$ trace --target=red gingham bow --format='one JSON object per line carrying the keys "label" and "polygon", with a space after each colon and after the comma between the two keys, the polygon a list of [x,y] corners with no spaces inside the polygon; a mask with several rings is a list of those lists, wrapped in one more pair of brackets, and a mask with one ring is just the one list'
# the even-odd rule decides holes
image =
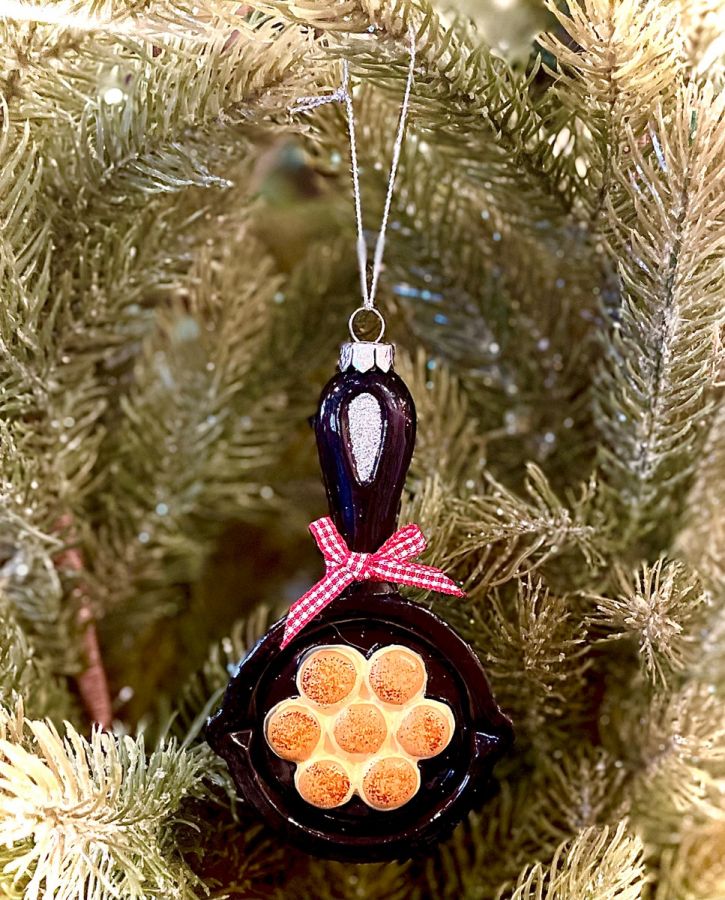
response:
{"label": "red gingham bow", "polygon": [[310,530],[325,560],[327,574],[292,605],[286,621],[281,647],[284,648],[307,623],[353,582],[367,580],[389,581],[398,584],[404,584],[462,597],[466,594],[438,568],[407,561],[422,553],[428,545],[418,525],[408,524],[398,530],[374,553],[351,552],[330,517],[323,517],[311,523]]}

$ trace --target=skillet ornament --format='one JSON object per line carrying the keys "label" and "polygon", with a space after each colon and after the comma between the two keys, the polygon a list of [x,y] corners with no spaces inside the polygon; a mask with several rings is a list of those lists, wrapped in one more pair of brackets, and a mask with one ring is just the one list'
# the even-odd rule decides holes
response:
{"label": "skillet ornament", "polygon": [[408,389],[393,370],[393,345],[357,341],[343,346],[339,371],[323,390],[314,426],[331,515],[310,526],[325,559],[327,574],[278,621],[249,653],[228,686],[221,709],[207,726],[207,740],[227,763],[241,796],[291,843],[320,856],[359,862],[410,857],[448,834],[486,788],[493,765],[512,742],[512,727],[497,707],[478,657],[450,626],[425,607],[403,598],[392,584],[413,584],[460,596],[462,592],[437,569],[412,562],[426,544],[415,524],[395,530],[397,511],[415,439],[415,409]]}
{"label": "skillet ornament", "polygon": [[[385,232],[415,64],[415,42],[411,32],[410,66],[370,285],[368,290],[349,77],[345,63],[343,88],[328,98],[346,102],[349,122],[363,306],[350,316],[351,343],[343,344],[338,372],[323,389],[314,426],[330,514],[309,526],[325,560],[326,573],[253,648],[230,681],[220,709],[207,725],[207,742],[227,763],[241,797],[288,841],[315,855],[356,862],[409,858],[446,836],[486,790],[494,763],[513,742],[512,725],[497,707],[478,657],[447,623],[423,606],[402,598],[395,585],[410,585],[459,597],[465,594],[441,570],[415,562],[427,544],[417,524],[395,529],[402,491],[414,448],[416,419],[413,397],[394,370],[394,346],[381,342],[386,324],[373,302],[382,263]],[[380,327],[376,341],[360,340],[355,330],[358,312],[376,316]],[[310,109],[319,104],[313,99],[299,108]]]}

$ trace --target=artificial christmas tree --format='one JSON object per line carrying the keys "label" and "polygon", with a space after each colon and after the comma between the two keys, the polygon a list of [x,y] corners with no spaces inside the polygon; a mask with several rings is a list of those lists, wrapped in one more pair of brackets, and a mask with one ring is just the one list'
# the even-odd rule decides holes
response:
{"label": "artificial christmas tree", "polygon": [[[169,1],[24,4],[0,0],[0,285],[2,503],[0,510],[0,894],[20,898],[319,897],[716,900],[725,896],[725,748],[724,450],[721,392],[725,153],[723,78],[725,4],[719,0],[582,0],[568,3],[467,0],[455,14],[422,0],[306,0],[265,4]],[[325,511],[307,422],[358,294],[346,120],[337,104],[293,115],[301,98],[335,90],[347,59],[354,89],[362,192],[373,222],[383,206],[390,149],[407,73],[410,29],[415,33],[415,78],[377,300],[400,351],[396,367],[416,399],[419,429],[400,520],[419,522],[432,541],[424,560],[464,584],[467,599],[407,594],[448,621],[479,654],[500,707],[515,724],[516,745],[497,766],[497,787],[443,843],[407,861],[359,866],[312,858],[283,844],[237,796],[226,768],[205,743],[202,731],[244,653],[321,573],[304,526]]]}

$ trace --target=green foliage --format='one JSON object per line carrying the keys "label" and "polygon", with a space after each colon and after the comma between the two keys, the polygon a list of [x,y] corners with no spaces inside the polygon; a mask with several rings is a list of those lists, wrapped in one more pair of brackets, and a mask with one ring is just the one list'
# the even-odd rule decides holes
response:
{"label": "green foliage", "polygon": [[[123,569],[114,581],[115,599],[124,599],[119,578],[137,577],[135,568],[166,559],[165,579],[177,582],[196,580],[206,549],[200,538],[204,535],[206,523],[249,507],[264,505],[264,494],[251,478],[270,463],[276,447],[275,405],[279,411],[280,397],[249,397],[249,379],[278,282],[254,239],[241,228],[236,232],[242,247],[228,250],[221,261],[210,253],[202,253],[189,275],[190,291],[179,294],[167,308],[159,310],[157,327],[148,337],[136,361],[131,390],[120,399],[120,425],[110,433],[103,450],[107,483],[101,495],[99,553]],[[258,275],[240,290],[236,287],[239,269],[246,271],[254,257]],[[235,479],[242,470],[249,482],[243,493]]]}
{"label": "green foliage", "polygon": [[468,818],[425,864],[425,878],[422,896],[435,896],[450,900],[488,896],[497,897],[503,889],[506,896],[510,885],[533,860],[550,860],[560,845],[599,823],[616,824],[621,816],[622,773],[613,766],[613,760],[600,750],[582,744],[570,755],[542,753],[535,769],[520,769],[502,780],[500,791],[480,813],[472,813]]}
{"label": "green foliage", "polygon": [[718,404],[717,411],[704,448],[702,460],[687,499],[682,526],[675,540],[675,548],[694,567],[705,576],[718,599],[722,600],[725,587],[725,570],[723,566],[725,542],[725,524],[720,512],[723,501],[722,489],[725,482],[725,406]]}
{"label": "green foliage", "polygon": [[[718,783],[725,755],[723,740],[725,733],[721,712],[721,701],[707,685],[692,682],[672,695],[657,695],[647,709],[643,721],[636,721],[630,716],[618,715],[616,738],[626,765],[632,773],[631,794],[638,821],[649,829],[655,839],[662,839],[670,824],[679,822],[682,815],[700,813],[717,815],[717,803],[712,801],[722,790]],[[636,702],[630,705],[630,712],[637,706]]]}
{"label": "green foliage", "polygon": [[[527,466],[526,499],[511,491],[488,475],[486,479],[486,490],[458,503],[456,519],[456,541],[448,561],[463,566],[473,596],[482,595],[488,588],[544,566],[549,560],[569,551],[577,551],[589,566],[598,566],[603,560],[599,546],[605,546],[604,522],[593,502],[595,487],[594,481],[582,487],[579,495],[566,504],[555,494],[542,471],[534,463]],[[472,569],[467,564],[470,559],[476,561]]]}
{"label": "green foliage", "polygon": [[411,474],[411,480],[421,477],[435,478],[438,474],[451,484],[461,484],[478,475],[485,464],[485,445],[478,433],[478,423],[470,409],[468,396],[449,368],[435,360],[428,360],[420,350],[414,361],[404,357],[397,361],[396,368],[416,399],[417,420],[416,452]]}
{"label": "green foliage", "polygon": [[246,620],[239,620],[228,636],[211,648],[207,659],[202,667],[190,678],[181,691],[174,693],[172,707],[168,702],[169,698],[162,698],[157,718],[166,725],[165,731],[187,746],[197,743],[207,719],[216,707],[229,680],[229,674],[273,622],[274,618],[266,607],[261,606]]}
{"label": "green foliage", "polygon": [[[27,514],[33,512],[34,506],[23,507],[24,496],[8,495],[8,506],[0,512],[0,601],[8,619],[9,647],[16,641],[10,637],[17,630],[17,640],[22,644],[28,643],[28,651],[48,673],[65,674],[76,671],[80,664],[80,653],[77,643],[77,599],[67,588],[74,584],[58,559],[64,545],[58,537],[42,533],[28,521]],[[28,502],[33,503],[40,486],[34,481],[26,486]],[[26,516],[15,512],[13,507],[18,507]]]}
{"label": "green foliage", "polygon": [[616,205],[617,174],[630,167],[626,129],[630,128],[636,133],[646,124],[649,113],[655,103],[675,92],[684,62],[683,37],[676,25],[676,4],[658,4],[656,0],[611,2],[607,0],[583,0],[563,7],[553,0],[547,0],[546,6],[562,25],[562,34],[545,34],[540,40],[542,47],[554,56],[556,63],[554,75],[559,99],[572,113],[582,168],[586,168],[584,187],[579,197],[587,226],[595,231],[601,227],[600,217],[608,204]]}
{"label": "green foliage", "polygon": [[706,619],[706,608],[711,599],[695,576],[681,562],[660,559],[651,566],[646,564],[631,577],[619,570],[618,577],[621,593],[618,597],[594,597],[596,608],[590,618],[592,623],[610,633],[609,640],[635,638],[642,666],[651,682],[666,684],[674,676],[693,666],[701,649],[698,645],[699,632]]}
{"label": "green foliage", "polygon": [[4,846],[14,851],[1,876],[9,891],[21,886],[26,900],[50,896],[60,898],[103,898],[196,897],[197,878],[176,856],[172,829],[175,813],[183,797],[200,789],[200,757],[167,744],[146,757],[142,738],[115,737],[95,731],[88,741],[67,724],[64,738],[52,725],[41,720],[24,720],[20,707],[16,713],[4,712],[0,724],[1,794],[0,833]]}
{"label": "green foliage", "polygon": [[28,637],[18,622],[8,597],[2,592],[0,596],[0,630],[4,638],[0,649],[0,697],[6,706],[12,707],[24,697],[30,716],[45,716],[50,715],[70,717],[76,713],[65,684],[59,680],[46,660],[38,656]]}
{"label": "green foliage", "polygon": [[[449,23],[426,3],[415,0],[397,0],[393,3],[360,4],[365,13],[348,22],[341,22],[339,3],[303,1],[288,4],[289,14],[337,35],[342,30],[364,32],[373,21],[375,30],[386,38],[399,38],[399,43],[360,41],[349,42],[343,52],[366,79],[387,89],[401,84],[407,63],[401,51],[411,24],[416,30],[416,56],[420,63],[412,109],[414,117],[420,109],[419,126],[422,135],[459,162],[464,163],[469,177],[485,181],[487,190],[510,206],[513,199],[523,204],[510,210],[517,221],[531,221],[531,210],[525,213],[523,203],[534,203],[542,213],[560,215],[567,211],[576,177],[571,158],[550,153],[549,137],[541,126],[545,123],[555,129],[560,122],[547,122],[547,111],[534,105],[528,89],[536,75],[536,68],[523,77],[515,73],[505,60],[492,54],[463,17]],[[513,198],[509,189],[514,166],[519,193]]]}
{"label": "green foliage", "polygon": [[642,146],[629,125],[627,139],[636,173],[620,179],[633,214],[624,220],[610,207],[612,226],[616,228],[619,275],[622,287],[622,304],[605,337],[605,359],[598,386],[597,418],[602,435],[602,464],[609,486],[616,491],[625,541],[647,541],[656,548],[665,546],[681,511],[683,495],[693,477],[712,418],[715,386],[720,364],[718,336],[721,325],[722,257],[725,235],[721,225],[720,156],[725,146],[721,96],[713,96],[712,88],[690,85],[680,94],[667,116],[661,104],[654,106],[647,144]]}
{"label": "green foliage", "polygon": [[[4,707],[0,753],[0,894],[12,898],[282,897],[509,900],[710,900],[725,895],[723,812],[725,621],[722,364],[725,134],[721,0],[510,0],[463,0],[453,12],[429,0],[285,0],[247,5],[224,0],[75,0],[0,22],[0,698]],[[499,765],[497,789],[451,836],[423,858],[388,865],[350,866],[311,859],[280,844],[237,799],[226,769],[203,742],[203,727],[238,660],[320,569],[303,525],[325,509],[307,420],[357,299],[346,124],[336,105],[291,115],[292,101],[336,87],[342,57],[353,75],[366,226],[378,221],[413,27],[418,57],[408,131],[393,202],[380,299],[419,413],[418,443],[400,515],[423,526],[430,540],[425,561],[447,568],[468,590],[468,600],[424,597],[475,646],[518,736],[513,753]],[[90,734],[73,685],[87,665],[80,614],[95,617],[111,688],[117,733]]]}
{"label": "green foliage", "polygon": [[[49,283],[49,229],[47,220],[43,223],[37,210],[42,167],[32,142],[28,123],[23,129],[19,140],[14,141],[11,132],[7,102],[2,98],[0,109],[0,214],[1,229],[0,282],[4,299],[2,311],[2,352],[6,362],[3,368],[3,413],[16,416],[32,402],[33,389],[40,390],[41,386],[27,365],[37,351],[42,335],[35,335],[39,314],[46,300]],[[46,329],[45,340],[50,339]]]}
{"label": "green foliage", "polygon": [[474,606],[470,625],[460,627],[481,648],[483,659],[500,703],[516,723],[520,740],[533,742],[537,745],[565,741],[585,707],[586,687],[585,674],[592,661],[587,660],[584,628],[568,598],[552,596],[542,582],[531,578],[518,581],[516,593],[513,597],[494,592]]}
{"label": "green foliage", "polygon": [[636,900],[642,896],[647,882],[644,867],[642,843],[628,831],[626,823],[622,821],[615,831],[608,828],[593,828],[583,831],[576,839],[560,846],[548,867],[537,863],[521,875],[513,892],[509,896],[511,900],[555,900],[560,897],[586,897],[595,900]]}
{"label": "green foliage", "polygon": [[685,830],[678,847],[665,853],[663,871],[657,886],[656,900],[709,900],[722,895],[725,890],[725,878],[723,844],[725,837],[722,821],[713,820],[703,825]]}
{"label": "green foliage", "polygon": [[290,896],[301,897],[314,897],[323,900],[350,900],[375,894],[397,900],[405,900],[410,897],[409,865],[397,863],[364,865],[345,865],[333,862],[315,862],[306,876],[298,880],[293,879],[278,895],[280,900]]}

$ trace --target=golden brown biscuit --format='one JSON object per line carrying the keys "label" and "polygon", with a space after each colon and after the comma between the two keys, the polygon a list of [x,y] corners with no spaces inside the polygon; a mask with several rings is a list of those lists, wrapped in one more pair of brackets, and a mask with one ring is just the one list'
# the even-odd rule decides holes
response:
{"label": "golden brown biscuit", "polygon": [[371,688],[379,699],[389,704],[404,705],[423,689],[426,677],[425,667],[421,659],[417,654],[402,647],[392,647],[374,656],[371,662],[369,680]]}
{"label": "golden brown biscuit", "polygon": [[331,649],[322,649],[313,653],[303,661],[299,676],[299,685],[303,694],[314,702],[322,706],[334,704],[342,700],[350,694],[355,686],[357,678],[357,670],[352,660],[344,653]]}
{"label": "golden brown biscuit", "polygon": [[421,703],[408,712],[404,717],[397,732],[397,738],[404,751],[412,756],[420,758],[430,758],[440,753],[449,743],[451,736],[451,725],[449,719],[442,710],[431,704]]}
{"label": "golden brown biscuit", "polygon": [[417,769],[412,763],[401,757],[387,757],[378,760],[372,764],[363,777],[362,786],[363,799],[372,807],[379,810],[393,810],[407,803],[417,792],[419,785],[419,777]]}
{"label": "golden brown biscuit", "polygon": [[296,781],[298,790],[303,799],[318,808],[327,809],[339,806],[347,800],[350,794],[350,778],[341,764],[333,760],[326,759],[312,763],[303,768],[299,769]]}
{"label": "golden brown biscuit", "polygon": [[380,749],[387,735],[387,724],[381,711],[373,703],[359,703],[351,705],[342,711],[336,718],[333,731],[334,736],[339,746],[344,750],[350,753],[375,753]]}
{"label": "golden brown biscuit", "polygon": [[321,727],[319,722],[312,712],[299,706],[289,706],[271,714],[268,719],[266,727],[266,734],[268,743],[277,755],[284,759],[299,762],[309,757],[319,741],[321,734]]}

